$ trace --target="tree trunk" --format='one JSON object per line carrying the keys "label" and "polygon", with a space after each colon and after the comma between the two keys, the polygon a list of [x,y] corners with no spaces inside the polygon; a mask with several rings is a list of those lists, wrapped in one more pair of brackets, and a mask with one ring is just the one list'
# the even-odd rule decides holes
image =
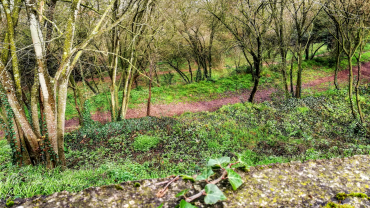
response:
{"label": "tree trunk", "polygon": [[349,95],[350,106],[351,108],[352,114],[355,120],[356,118],[357,120],[357,115],[356,117],[353,101],[353,75],[352,60],[352,56],[349,55],[348,58],[349,73],[349,84],[348,88],[349,92],[348,91]]}
{"label": "tree trunk", "polygon": [[340,66],[340,60],[341,52],[341,48],[339,44],[339,41],[337,44],[336,62],[336,65],[334,79],[334,84],[336,89],[338,90],[340,89],[339,87],[338,80],[337,76],[338,78],[338,74]]}
{"label": "tree trunk", "polygon": [[59,161],[64,169],[66,166],[66,160],[64,152],[64,140],[65,120],[65,116],[67,97],[68,81],[68,77],[69,75],[65,76],[61,76],[57,83],[58,93],[58,102],[57,123],[57,144]]}
{"label": "tree trunk", "polygon": [[309,60],[310,58],[310,43],[308,43],[306,48],[305,49],[305,60]]}
{"label": "tree trunk", "polygon": [[193,81],[193,75],[191,67],[191,64],[189,59],[187,59],[189,70],[190,75],[191,79],[191,84]]}
{"label": "tree trunk", "polygon": [[255,94],[256,94],[259,84],[260,75],[261,71],[262,60],[259,58],[254,58],[254,66],[256,71],[255,72],[253,76],[254,76],[254,86],[251,93],[249,98],[248,100],[249,102],[253,102]]}
{"label": "tree trunk", "polygon": [[[117,80],[117,76],[118,60],[118,56],[114,56],[113,67],[111,74],[111,76],[112,82],[110,87],[111,101],[110,99],[111,105],[111,116],[112,122],[115,121],[117,121],[118,115],[117,116],[118,110],[118,102],[117,91],[118,91],[116,82]],[[119,43],[118,43],[115,49],[116,49],[115,52],[117,55],[119,51]]]}
{"label": "tree trunk", "polygon": [[[71,87],[73,91],[75,104],[75,107],[78,113],[79,117],[79,123],[82,127],[83,125],[83,118],[81,109],[78,103],[78,99],[79,93],[77,93],[78,87],[75,81],[73,76],[70,76],[70,82],[72,87]],[[84,104],[80,102],[80,105],[82,105]]]}
{"label": "tree trunk", "polygon": [[150,62],[149,77],[149,92],[147,106],[147,116],[150,116],[151,104],[152,86],[152,72],[154,65],[152,60],[150,60],[151,64]]}
{"label": "tree trunk", "polygon": [[294,97],[294,93],[293,78],[293,73],[294,59],[294,55],[293,53],[291,60],[290,75],[290,83],[291,93],[292,97]]}
{"label": "tree trunk", "polygon": [[[37,137],[41,138],[41,132],[39,120],[39,112],[38,108],[39,98],[39,89],[40,91],[39,76],[37,70],[35,68],[34,83],[31,90],[31,110],[32,122],[33,128]],[[41,109],[41,106],[40,107]],[[42,114],[41,115],[42,117]]]}
{"label": "tree trunk", "polygon": [[359,52],[359,56],[357,57],[358,63],[358,72],[357,81],[355,89],[356,95],[356,100],[358,112],[360,117],[361,123],[364,123],[364,116],[362,112],[361,106],[361,102],[359,96],[359,89],[361,78],[361,62],[362,50],[362,46],[360,46],[361,48]]}
{"label": "tree trunk", "polygon": [[299,50],[297,55],[298,57],[298,66],[297,77],[296,94],[296,98],[301,98],[302,84],[302,53],[300,49]]}

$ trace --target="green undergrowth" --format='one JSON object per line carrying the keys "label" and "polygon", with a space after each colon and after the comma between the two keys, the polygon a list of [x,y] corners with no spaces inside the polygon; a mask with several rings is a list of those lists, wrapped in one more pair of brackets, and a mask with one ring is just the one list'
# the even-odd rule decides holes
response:
{"label": "green undergrowth", "polygon": [[[161,83],[160,87],[154,85],[152,89],[152,104],[165,104],[183,102],[193,102],[209,100],[213,100],[225,96],[229,96],[235,93],[240,93],[246,90],[250,90],[253,86],[253,82],[251,74],[241,73],[237,71],[233,65],[227,67],[214,71],[213,81],[206,81],[196,82],[189,84],[185,84],[177,73],[173,72],[174,78],[174,84],[170,85],[165,84],[163,75],[158,76]],[[306,83],[315,80],[319,78],[333,75],[335,68],[335,58],[329,55],[318,56],[311,60],[304,60],[302,64],[303,72],[303,82]],[[279,65],[264,66],[261,76],[259,89],[275,87],[277,86],[282,89],[282,76],[280,70]],[[105,83],[99,87],[103,89],[101,93],[90,97],[91,103],[91,110],[93,113],[98,112],[108,112],[110,107],[109,101],[110,97],[109,86]],[[130,109],[141,107],[147,103],[148,91],[145,80],[143,86],[139,86],[131,91],[129,107]],[[72,91],[70,91],[67,98],[66,115],[67,120],[78,116],[78,114],[75,108],[75,103]],[[364,52],[361,61],[362,63],[370,61],[370,52]],[[348,69],[348,62],[345,57],[341,57],[341,69]],[[293,72],[293,82],[296,83],[296,77],[297,65],[294,63]],[[370,45],[366,45],[365,51],[370,51]],[[122,92],[119,92],[119,101],[122,101]],[[328,53],[324,47],[320,53]],[[354,57],[353,62],[354,66],[358,63]],[[189,76],[189,72],[183,72]],[[290,70],[290,65],[287,69]]]}
{"label": "green undergrowth", "polygon": [[[0,198],[5,199],[9,197],[30,197],[36,195],[45,195],[64,190],[75,192],[91,186],[98,186],[142,179],[165,177],[169,175],[185,174],[190,175],[197,174],[205,166],[208,159],[224,156],[231,157],[232,162],[236,160],[236,154],[241,154],[244,162],[251,166],[302,160],[323,159],[370,154],[370,136],[365,130],[369,126],[363,126],[351,117],[346,90],[339,91],[331,90],[318,93],[300,100],[294,99],[280,100],[258,104],[242,103],[224,106],[215,112],[188,113],[172,118],[165,117],[161,118],[151,117],[136,119],[130,119],[103,125],[95,123],[65,135],[65,147],[68,169],[63,172],[59,169],[47,170],[43,166],[19,168],[11,164],[10,149],[5,140],[0,140]],[[365,120],[370,121],[370,88],[363,88],[361,92],[364,100],[362,104]]]}

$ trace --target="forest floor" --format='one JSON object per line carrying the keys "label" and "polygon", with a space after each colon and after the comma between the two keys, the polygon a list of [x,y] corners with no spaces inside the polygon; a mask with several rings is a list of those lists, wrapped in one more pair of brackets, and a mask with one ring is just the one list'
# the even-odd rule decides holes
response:
{"label": "forest floor", "polygon": [[[196,102],[169,104],[157,104],[151,105],[151,116],[171,116],[180,115],[187,112],[215,111],[224,105],[245,102],[248,100],[251,90],[241,90],[243,91],[226,93],[222,95],[218,99]],[[320,91],[327,90],[329,86],[333,86],[334,75],[323,77],[303,84],[303,93],[307,89]],[[272,100],[272,94],[279,90],[275,88],[266,88],[264,89],[260,87],[254,98],[254,102],[262,102]],[[147,112],[147,108],[146,104],[144,104],[138,108],[132,109],[129,108],[125,119],[145,117]],[[99,122],[104,123],[110,122],[111,118],[110,112],[97,112],[92,115],[92,119]],[[361,75],[363,80],[370,82],[370,62],[362,64]],[[78,118],[72,118],[74,119],[67,120],[65,124],[66,131],[70,132],[79,126]],[[338,80],[339,84],[347,83],[348,79],[349,69],[338,72]],[[353,75],[356,77],[357,73],[357,66],[353,67]]]}

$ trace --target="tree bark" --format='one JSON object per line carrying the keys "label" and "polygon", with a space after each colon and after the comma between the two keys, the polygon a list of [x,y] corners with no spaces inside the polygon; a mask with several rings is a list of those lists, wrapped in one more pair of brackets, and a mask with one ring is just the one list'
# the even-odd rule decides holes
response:
{"label": "tree bark", "polygon": [[291,96],[294,97],[294,93],[293,78],[293,73],[294,59],[294,55],[293,53],[291,60],[290,75],[290,84],[291,92]]}
{"label": "tree bark", "polygon": [[302,70],[303,72],[302,65],[302,53],[300,48],[297,53],[298,59],[298,67],[297,76],[296,93],[296,98],[301,98],[302,88]]}
{"label": "tree bark", "polygon": [[336,59],[336,65],[334,79],[334,84],[336,89],[339,90],[340,88],[339,89],[338,78],[338,74],[340,66],[340,61],[341,51],[342,53],[341,48],[338,40],[337,44]]}
{"label": "tree bark", "polygon": [[349,100],[352,113],[352,114],[355,120],[356,118],[357,120],[357,115],[356,117],[353,101],[353,71],[352,64],[353,66],[352,61],[352,56],[348,56],[348,59],[349,73],[350,71],[349,76],[349,84],[348,88],[349,92],[348,91],[349,95]]}
{"label": "tree bark", "polygon": [[150,116],[151,104],[152,88],[152,71],[155,66],[154,67],[153,60],[150,60],[149,78],[149,92],[147,106],[147,116]]}
{"label": "tree bark", "polygon": [[360,49],[358,57],[356,57],[358,61],[358,72],[357,81],[355,89],[356,95],[356,100],[358,112],[361,122],[362,123],[364,123],[364,116],[362,111],[360,97],[359,92],[359,88],[361,80],[361,62],[362,50],[362,46],[360,46]]}

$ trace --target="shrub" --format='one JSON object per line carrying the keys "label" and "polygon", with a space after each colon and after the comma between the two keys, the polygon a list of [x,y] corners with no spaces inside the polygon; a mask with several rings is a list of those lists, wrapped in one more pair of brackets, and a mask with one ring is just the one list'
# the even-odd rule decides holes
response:
{"label": "shrub", "polygon": [[159,139],[156,137],[154,137],[146,135],[141,135],[137,137],[136,136],[133,146],[136,151],[147,151],[151,148],[156,146],[159,142]]}

